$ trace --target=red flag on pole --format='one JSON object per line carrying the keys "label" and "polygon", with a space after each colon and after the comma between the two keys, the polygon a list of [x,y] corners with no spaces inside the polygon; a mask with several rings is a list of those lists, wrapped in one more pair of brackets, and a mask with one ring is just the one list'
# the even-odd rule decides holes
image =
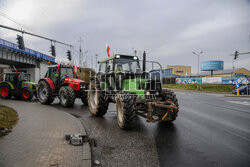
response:
{"label": "red flag on pole", "polygon": [[110,52],[110,48],[108,44],[107,46],[106,44],[107,52],[108,57],[110,57],[110,53],[108,52]]}

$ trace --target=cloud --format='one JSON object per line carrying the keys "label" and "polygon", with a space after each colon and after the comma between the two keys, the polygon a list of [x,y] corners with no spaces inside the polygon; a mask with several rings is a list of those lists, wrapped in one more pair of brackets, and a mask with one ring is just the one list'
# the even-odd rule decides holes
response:
{"label": "cloud", "polygon": [[[184,1],[162,0],[155,1],[147,0],[142,0],[134,1],[130,0],[124,1],[110,0],[106,1],[88,0],[45,0],[41,1],[35,0],[0,0],[0,11],[13,18],[23,25],[25,30],[30,31],[65,42],[73,44],[78,51],[79,45],[78,40],[81,35],[83,41],[82,46],[84,50],[89,50],[85,58],[91,62],[91,58],[97,53],[100,59],[106,57],[105,47],[106,43],[110,43],[111,52],[130,54],[133,53],[132,47],[140,51],[147,51],[149,58],[161,62],[163,66],[174,64],[192,65],[192,72],[197,71],[197,59],[191,52],[204,50],[201,60],[217,59],[225,61],[225,68],[230,68],[231,60],[230,54],[237,50],[241,52],[250,50],[249,44],[250,24],[250,5],[248,1],[221,0],[223,1],[208,0],[200,1],[196,0]],[[48,53],[50,42],[25,35],[25,40],[26,46],[43,52]],[[0,37],[10,40],[14,42],[16,33],[0,29]],[[57,45],[57,56],[65,57],[68,47]],[[21,28],[18,25],[1,16],[0,19],[1,24]],[[240,57],[238,65],[250,69],[250,64],[240,60],[246,58]],[[78,54],[75,50],[72,55],[78,61]]]}

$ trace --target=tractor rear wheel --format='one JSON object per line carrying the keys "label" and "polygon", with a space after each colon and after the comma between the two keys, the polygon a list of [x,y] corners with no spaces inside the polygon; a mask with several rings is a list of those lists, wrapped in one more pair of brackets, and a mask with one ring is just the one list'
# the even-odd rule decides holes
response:
{"label": "tractor rear wheel", "polygon": [[23,89],[21,94],[22,100],[30,101],[33,97],[33,93],[31,89],[27,88],[26,88],[24,89]]}
{"label": "tractor rear wheel", "polygon": [[88,96],[88,104],[90,113],[95,116],[101,117],[106,114],[108,107],[109,104],[106,98],[105,97],[105,93],[100,89],[100,85],[98,81],[96,80],[92,80],[90,83],[89,87]]}
{"label": "tractor rear wheel", "polygon": [[75,94],[73,89],[71,88],[73,87],[68,86],[64,86],[60,88],[59,92],[59,96],[60,104],[65,107],[72,107],[74,105],[75,99]]}
{"label": "tractor rear wheel", "polygon": [[136,118],[134,102],[133,98],[129,98],[129,96],[123,96],[122,94],[118,94],[116,99],[116,103],[117,119],[118,124],[120,128],[124,130],[128,130],[132,128],[134,126],[135,122],[135,118]]}
{"label": "tractor rear wheel", "polygon": [[178,108],[178,109],[174,111],[171,117],[171,119],[167,120],[168,119],[164,120],[164,122],[169,123],[174,122],[172,121],[176,120],[177,115],[178,117],[179,108],[178,99],[177,101],[176,94],[174,92],[168,89],[166,89],[162,91],[162,96],[163,100],[169,100],[173,102]]}
{"label": "tractor rear wheel", "polygon": [[38,100],[39,100],[41,104],[49,104],[53,102],[54,100],[54,98],[52,94],[52,90],[49,85],[46,81],[40,81],[38,85],[37,94]]}
{"label": "tractor rear wheel", "polygon": [[10,85],[6,83],[2,83],[1,85],[0,83],[0,94],[1,98],[6,99],[7,99],[11,98],[12,94],[11,93],[11,89]]}

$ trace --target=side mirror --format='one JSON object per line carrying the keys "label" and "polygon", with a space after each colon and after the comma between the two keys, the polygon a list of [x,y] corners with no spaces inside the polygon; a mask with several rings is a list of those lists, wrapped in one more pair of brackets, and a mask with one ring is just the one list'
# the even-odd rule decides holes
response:
{"label": "side mirror", "polygon": [[108,66],[106,71],[109,72],[110,70],[110,65]]}

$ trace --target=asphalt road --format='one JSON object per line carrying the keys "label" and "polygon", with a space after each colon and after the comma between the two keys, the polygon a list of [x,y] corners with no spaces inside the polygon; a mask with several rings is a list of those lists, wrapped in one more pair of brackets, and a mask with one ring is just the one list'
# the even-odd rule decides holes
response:
{"label": "asphalt road", "polygon": [[90,115],[87,106],[83,106],[78,99],[73,109],[61,109],[73,114],[79,118],[85,127],[90,138],[95,139],[97,145],[92,147],[93,160],[99,160],[102,166],[195,166],[235,166],[250,166],[250,98],[240,98],[226,97],[222,94],[217,94],[199,93],[178,91],[176,92],[180,107],[180,111],[176,121],[171,125],[166,125],[162,123],[147,123],[144,118],[138,117],[136,125],[132,131],[124,131],[119,129],[116,122],[115,104],[111,104],[107,113],[104,118],[97,118]]}
{"label": "asphalt road", "polygon": [[[93,165],[96,166],[186,166],[235,166],[250,166],[250,98],[239,98],[225,97],[221,94],[198,93],[178,91],[176,92],[180,107],[180,111],[176,121],[171,125],[166,125],[162,123],[147,123],[144,118],[138,116],[136,125],[132,131],[124,131],[119,129],[116,122],[116,116],[115,105],[111,103],[107,114],[102,118],[95,117],[90,114],[87,106],[82,105],[81,101],[77,99],[73,108],[62,108],[56,100],[50,107],[59,109],[63,112],[68,112],[80,119],[85,128],[90,139],[94,139],[92,146],[92,161],[96,160],[100,161],[100,165]],[[38,108],[41,104],[35,101],[32,103],[37,103]]]}

